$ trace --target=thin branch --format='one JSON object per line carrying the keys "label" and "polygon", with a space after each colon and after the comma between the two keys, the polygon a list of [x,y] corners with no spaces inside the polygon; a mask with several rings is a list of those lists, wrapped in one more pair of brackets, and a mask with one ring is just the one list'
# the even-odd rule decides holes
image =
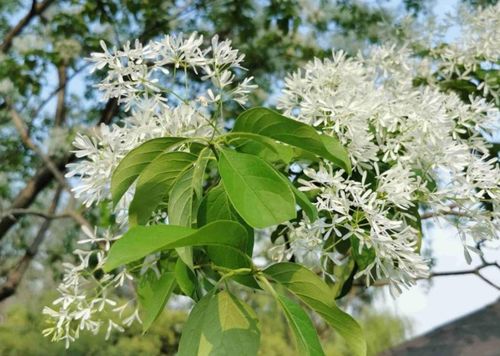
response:
{"label": "thin branch", "polygon": [[[22,258],[18,261],[16,265],[7,275],[6,280],[2,286],[0,286],[0,301],[2,301],[15,293],[20,283],[32,260],[38,252],[39,248],[46,236],[52,220],[47,218],[42,224],[34,240],[27,250]],[[51,204],[47,212],[47,215],[52,215],[55,213],[62,191],[62,187],[58,187],[55,193]]]}
{"label": "thin branch", "polygon": [[67,70],[66,65],[62,64],[57,66],[57,70],[59,82],[59,86],[60,90],[57,93],[57,100],[56,111],[55,115],[54,126],[58,127],[62,125],[65,120],[66,114],[66,102],[65,104],[66,96],[67,74]]}
{"label": "thin branch", "polygon": [[[14,199],[9,209],[26,209],[31,205],[41,191],[42,191],[50,184],[54,177],[53,172],[46,165],[38,169],[33,177],[27,182],[25,186]],[[117,99],[113,98],[108,100],[104,108],[102,109],[100,119],[97,125],[110,123],[119,110]],[[15,225],[16,220],[9,217],[0,219],[0,240],[4,237],[11,227]],[[65,156],[58,159],[54,162],[60,171],[64,170],[67,163],[73,162],[76,158],[74,154],[67,151]],[[153,25],[144,29],[143,33],[138,37],[144,41],[151,37],[151,36],[161,23],[154,23]],[[175,13],[170,19],[175,18],[179,18],[182,14],[190,6],[186,6]],[[51,95],[41,104],[45,105],[50,99]],[[0,108],[7,105],[0,103]],[[58,87],[55,93],[61,89]]]}
{"label": "thin branch", "polygon": [[64,187],[71,195],[71,189],[67,183],[66,180],[57,166],[50,158],[49,156],[45,155],[37,145],[33,142],[29,136],[26,128],[24,123],[22,119],[16,110],[11,106],[10,109],[11,118],[23,142],[26,146],[32,150],[40,157],[56,179],[60,185]]}
{"label": "thin branch", "polygon": [[499,286],[495,284],[490,280],[486,278],[486,277],[482,275],[479,272],[475,274],[477,275],[477,276],[492,287],[500,291],[500,286]]}
{"label": "thin branch", "polygon": [[50,220],[58,219],[73,218],[73,217],[70,213],[56,214],[49,214],[45,212],[35,210],[25,209],[12,209],[0,215],[0,218],[4,219],[2,218],[8,217],[12,219],[15,219],[22,216],[26,215],[30,215],[39,217]]}
{"label": "thin branch", "polygon": [[[39,168],[35,174],[26,184],[13,200],[8,210],[10,211],[18,209],[26,209],[34,202],[40,192],[44,190],[48,186],[49,186],[53,179],[53,173],[45,166]],[[18,220],[8,216],[0,219],[0,240]],[[74,159],[74,155],[70,155],[69,157],[65,157],[58,159],[55,163],[60,170],[64,169],[66,164]]]}
{"label": "thin branch", "polygon": [[[471,274],[477,276],[494,288],[500,291],[500,286],[496,285],[480,273],[481,270],[488,267],[496,267],[500,269],[500,263],[496,262],[486,262],[483,258],[483,263],[475,268],[471,269],[460,270],[452,271],[434,272],[429,274],[428,278],[419,278],[416,280],[429,280],[433,278],[440,277],[456,276],[463,275],[467,275]],[[390,281],[386,279],[382,279],[374,282],[369,286],[379,287],[389,285]],[[366,287],[366,284],[362,282],[356,282],[352,284],[359,287]]]}
{"label": "thin branch", "polygon": [[9,31],[4,38],[0,46],[0,52],[4,53],[8,51],[12,45],[14,38],[20,34],[29,24],[34,18],[42,14],[55,0],[46,0],[39,4],[38,4],[36,0],[33,0],[32,5],[27,15],[26,15],[13,27]]}
{"label": "thin branch", "polygon": [[472,216],[467,212],[454,210],[454,209],[459,208],[459,206],[455,204],[451,205],[436,211],[427,212],[420,215],[421,220],[427,219],[444,216],[450,215],[468,217]]}
{"label": "thin branch", "polygon": [[68,76],[65,83],[59,83],[58,87],[54,88],[48,95],[38,106],[31,115],[33,117],[37,117],[43,108],[51,101],[53,97],[59,93],[69,82],[91,64],[92,63],[88,62],[76,69]]}

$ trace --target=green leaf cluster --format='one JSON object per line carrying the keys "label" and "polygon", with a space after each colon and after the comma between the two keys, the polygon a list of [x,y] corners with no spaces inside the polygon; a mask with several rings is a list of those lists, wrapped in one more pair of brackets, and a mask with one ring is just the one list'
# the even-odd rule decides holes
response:
{"label": "green leaf cluster", "polygon": [[[188,296],[196,303],[183,330],[178,355],[256,355],[259,349],[260,332],[259,321],[253,310],[229,289],[231,280],[251,289],[270,293],[282,310],[295,338],[299,355],[320,355],[324,353],[314,326],[302,304],[320,316],[345,339],[355,356],[367,354],[360,326],[335,305],[335,295],[328,285],[311,271],[296,263],[275,264],[263,270],[256,267],[252,261],[254,229],[269,228],[295,220],[298,214],[305,214],[311,222],[318,218],[318,212],[307,196],[296,188],[284,169],[294,161],[305,160],[311,162],[327,159],[350,175],[351,169],[347,152],[334,137],[322,135],[312,127],[265,108],[255,108],[246,111],[237,118],[232,130],[211,140],[175,137],[150,140],[130,152],[121,162],[113,174],[111,187],[113,203],[117,204],[126,192],[135,184],[134,196],[129,208],[129,230],[112,245],[103,269],[108,273],[126,264],[140,265],[146,257],[154,255],[153,262],[157,267],[141,275],[137,290],[145,333],[149,329],[173,293]],[[156,224],[155,215],[167,212],[168,224]],[[286,291],[277,291],[276,285],[281,285]],[[294,295],[292,300],[286,293]]]}

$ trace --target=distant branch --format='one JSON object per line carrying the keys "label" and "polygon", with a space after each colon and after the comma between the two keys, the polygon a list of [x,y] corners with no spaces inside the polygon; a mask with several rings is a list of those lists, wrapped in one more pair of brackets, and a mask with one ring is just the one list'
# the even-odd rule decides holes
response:
{"label": "distant branch", "polygon": [[57,70],[59,82],[59,89],[57,93],[57,100],[56,111],[55,115],[54,126],[58,127],[62,125],[65,120],[66,114],[66,89],[68,76],[67,75],[67,70],[66,65],[62,64],[57,66]]}
{"label": "distant branch", "polygon": [[22,119],[17,111],[12,107],[10,107],[11,118],[22,140],[25,145],[36,153],[43,161],[47,167],[55,177],[59,184],[71,193],[71,190],[66,181],[66,180],[57,166],[51,159],[49,156],[45,155],[42,151],[31,139],[28,134],[28,132]]}
{"label": "distant branch", "polygon": [[[32,260],[38,252],[39,248],[46,236],[52,220],[46,219],[42,224],[33,242],[26,251],[24,255],[17,263],[13,269],[9,271],[6,277],[6,281],[0,287],[0,301],[2,301],[15,293],[20,283]],[[53,215],[55,212],[61,195],[62,187],[58,187],[50,206],[47,211],[47,216]]]}
{"label": "distant branch", "polygon": [[36,0],[33,0],[32,5],[28,14],[23,17],[15,26],[10,29],[4,38],[0,46],[0,52],[4,53],[8,51],[12,45],[14,38],[19,35],[30,22],[36,17],[43,13],[55,0],[46,0],[39,4],[38,4]]}
{"label": "distant branch", "polygon": [[436,211],[427,212],[420,215],[421,220],[450,215],[457,216],[471,217],[469,213],[464,211],[456,210],[455,209],[459,208],[456,204],[452,204],[454,205],[451,205]]}
{"label": "distant branch", "polygon": [[[35,200],[39,193],[45,189],[52,181],[54,176],[47,166],[41,166],[36,172],[32,178],[27,181],[24,187],[13,200],[10,207],[6,210],[11,211],[19,209],[24,209],[30,206]],[[7,216],[0,218],[0,240],[17,221],[18,220],[10,216]],[[55,163],[60,170],[64,169],[65,165],[73,159],[74,155],[70,155],[69,157],[65,157],[58,159]]]}
{"label": "distant branch", "polygon": [[[44,190],[51,183],[54,178],[53,170],[45,165],[38,169],[33,177],[27,181],[24,187],[13,200],[9,210],[16,209],[26,209],[34,202],[40,192]],[[104,124],[109,124],[119,111],[118,102],[116,98],[110,98],[107,102],[101,112],[100,118],[97,125]],[[162,22],[155,22],[143,29],[142,34],[138,35],[141,41],[146,41],[155,34],[155,31],[162,26]],[[0,241],[12,227],[15,225],[17,220],[10,217],[0,218]],[[70,152],[66,152],[65,156],[58,159],[54,163],[61,172],[66,165],[76,159],[75,155]],[[170,17],[167,22],[186,14],[193,1],[190,1],[186,6],[182,8]],[[37,114],[41,109],[61,88],[58,86],[42,103],[37,110]],[[46,8],[53,0],[46,0],[43,3]],[[5,103],[0,103],[0,109],[4,109]],[[39,4],[38,14],[41,14],[40,8],[43,4]],[[73,73],[69,79],[77,73]],[[86,66],[85,64],[80,70]]]}
{"label": "distant branch", "polygon": [[92,63],[88,62],[76,69],[66,78],[65,82],[60,82],[59,85],[50,92],[45,99],[44,98],[41,102],[31,115],[33,117],[37,117],[44,107],[52,100],[54,96],[59,94],[71,80],[79,74]]}
{"label": "distant branch", "polygon": [[[486,262],[483,258],[483,263],[477,267],[472,269],[459,270],[453,271],[433,272],[429,274],[428,278],[418,278],[418,280],[427,280],[438,277],[443,277],[465,275],[475,275],[484,281],[492,287],[500,291],[500,287],[488,279],[480,273],[484,268],[491,267],[496,267],[500,269],[500,263],[496,262]],[[382,279],[374,282],[371,286],[379,287],[389,285],[390,281],[386,279]],[[359,282],[355,282],[354,285],[360,287],[366,287],[366,284]]]}
{"label": "distant branch", "polygon": [[73,217],[70,213],[56,214],[49,214],[45,212],[41,211],[26,209],[13,209],[1,214],[0,215],[1,219],[8,217],[14,219],[21,216],[26,215],[30,215],[39,217],[50,220],[58,219],[73,218]]}

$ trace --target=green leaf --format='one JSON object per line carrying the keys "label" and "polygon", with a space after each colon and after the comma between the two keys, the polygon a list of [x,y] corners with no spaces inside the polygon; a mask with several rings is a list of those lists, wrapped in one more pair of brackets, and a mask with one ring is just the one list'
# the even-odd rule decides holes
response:
{"label": "green leaf", "polygon": [[193,309],[183,329],[178,352],[178,356],[199,356],[203,355],[218,356],[256,356],[259,348],[260,338],[259,322],[253,311],[248,305],[237,299],[230,293],[223,291],[215,295],[210,293],[200,300]]}
{"label": "green leaf", "polygon": [[[245,253],[237,250],[228,251],[227,247],[211,246],[206,247],[207,254],[214,263],[219,266],[233,269],[242,268],[247,268],[251,267],[250,257],[252,256],[254,239],[253,229],[249,225],[245,223],[232,206],[222,184],[219,184],[209,191],[201,203],[198,214],[198,225],[201,226],[213,221],[224,220],[230,220],[238,222],[246,228],[248,234],[247,245],[245,249]],[[260,288],[253,277],[249,275],[237,275],[233,279],[246,286],[253,288]]]}
{"label": "green leaf", "polygon": [[[168,205],[168,218],[170,224],[190,227],[192,226],[195,207],[194,192],[195,187],[193,187],[195,181],[193,178],[194,167],[192,165],[190,168],[183,171],[178,177],[171,188]],[[193,267],[193,253],[191,247],[177,248],[177,252],[180,258],[192,269]]]}
{"label": "green leaf", "polygon": [[350,161],[346,150],[335,137],[320,134],[312,127],[306,124],[284,116],[270,109],[257,107],[250,109],[240,114],[236,121],[232,132],[247,132],[269,137],[323,157],[329,160],[350,173],[351,169]]}
{"label": "green leaf", "polygon": [[129,221],[131,225],[147,223],[152,213],[163,200],[167,197],[172,185],[180,174],[198,158],[192,154],[184,152],[169,152],[158,155],[146,168],[139,177],[134,197],[129,208]]}
{"label": "green leaf", "polygon": [[352,254],[353,258],[360,270],[363,270],[369,266],[375,260],[376,256],[375,250],[364,245],[360,250],[360,243],[359,239],[354,235],[350,237],[352,249]]}
{"label": "green leaf", "polygon": [[252,256],[254,243],[254,232],[251,226],[248,225],[238,214],[232,205],[222,183],[220,183],[208,192],[202,201],[199,208],[197,221],[199,227],[203,226],[211,222],[219,220],[230,220],[238,222],[245,227],[248,233],[246,252],[249,256]]}
{"label": "green leaf", "polygon": [[225,190],[232,204],[241,217],[251,226],[257,228],[262,228],[282,223],[296,217],[295,198],[289,186],[277,172],[265,161],[255,156],[224,149],[220,149],[219,170]]}
{"label": "green leaf", "polygon": [[264,270],[264,274],[270,277],[276,282],[283,285],[299,298],[307,305],[315,311],[335,330],[344,338],[354,355],[358,356],[362,356],[366,355],[366,344],[361,327],[351,316],[339,309],[336,305],[332,291],[325,282],[314,273],[308,269],[296,263],[277,263]]}
{"label": "green leaf", "polygon": [[181,247],[215,245],[230,247],[244,251],[247,243],[247,233],[244,227],[233,221],[215,221],[199,229],[194,229],[186,227],[170,225],[136,226],[132,228],[111,246],[106,263],[103,268],[106,273],[121,265],[137,260],[155,252],[165,249],[172,249]]}
{"label": "green leaf", "polygon": [[181,173],[179,175],[172,186],[169,196],[168,211],[169,223],[176,225],[191,227],[194,221],[199,202],[203,192],[203,176],[208,160],[210,152],[209,149],[205,149],[200,152],[197,160],[190,166]]}
{"label": "green leaf", "polygon": [[177,283],[181,290],[185,295],[189,297],[193,297],[196,291],[196,287],[197,283],[196,277],[192,271],[183,261],[179,258],[176,263],[175,268],[175,276]]}
{"label": "green leaf", "polygon": [[298,204],[302,209],[312,223],[318,219],[318,212],[316,206],[312,204],[308,197],[293,184],[290,180],[283,176],[284,179],[286,179],[293,193]]}
{"label": "green leaf", "polygon": [[332,292],[334,293],[336,299],[341,299],[350,292],[354,280],[354,276],[356,275],[358,268],[354,260],[350,258],[345,264],[341,265],[335,265],[333,271],[335,278],[335,282],[332,288]]}
{"label": "green leaf", "polygon": [[123,195],[140,174],[157,156],[173,146],[187,139],[178,137],[164,137],[147,141],[129,152],[120,162],[116,169],[114,170],[111,181],[111,193],[114,206],[117,204]]}
{"label": "green leaf", "polygon": [[140,308],[140,314],[143,325],[143,332],[146,332],[162,311],[170,296],[175,286],[175,277],[173,272],[165,272],[158,278],[155,272],[150,269],[143,276],[142,275],[138,285],[137,292]]}
{"label": "green leaf", "polygon": [[283,310],[289,325],[293,333],[296,343],[299,355],[310,356],[318,356],[325,355],[321,345],[315,328],[307,313],[296,303],[290,299],[282,295],[277,295],[278,301]]}
{"label": "green leaf", "polygon": [[235,149],[241,152],[255,155],[269,162],[274,162],[281,161],[287,164],[294,158],[295,154],[294,149],[290,146],[279,143],[268,137],[256,134],[244,132],[232,132],[223,136],[225,139],[226,143],[230,144],[235,147]]}
{"label": "green leaf", "polygon": [[195,201],[194,200],[194,188],[195,180],[193,179],[194,167],[191,167],[180,174],[172,186],[169,196],[168,209],[168,215],[169,223],[171,224],[191,227],[193,222],[193,213]]}

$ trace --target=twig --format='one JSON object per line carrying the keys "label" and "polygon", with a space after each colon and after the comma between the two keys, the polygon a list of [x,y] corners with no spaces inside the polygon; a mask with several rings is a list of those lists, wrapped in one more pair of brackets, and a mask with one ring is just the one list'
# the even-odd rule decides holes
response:
{"label": "twig", "polygon": [[45,212],[35,210],[25,209],[12,209],[3,214],[0,215],[0,218],[10,217],[14,219],[20,216],[25,215],[31,215],[39,217],[50,220],[58,219],[73,218],[72,214],[67,213],[57,214],[49,214]]}
{"label": "twig", "polygon": [[4,53],[8,51],[12,45],[14,38],[19,35],[30,22],[37,16],[43,13],[55,0],[46,0],[39,4],[38,5],[36,0],[32,0],[32,5],[28,14],[23,17],[15,26],[11,28],[4,38],[0,46],[0,52]]}
{"label": "twig", "polygon": [[10,109],[11,118],[22,140],[25,145],[36,153],[43,161],[47,167],[52,173],[60,185],[64,187],[71,194],[71,189],[68,185],[64,177],[59,169],[56,165],[48,156],[43,153],[37,145],[33,142],[29,136],[24,123],[22,119],[16,110],[11,106]]}
{"label": "twig", "polygon": [[449,215],[451,215],[468,217],[472,216],[469,213],[462,211],[453,210],[460,207],[456,204],[452,204],[442,209],[435,211],[427,212],[420,215],[421,220],[437,217]]}
{"label": "twig", "polygon": [[[480,274],[480,271],[485,268],[494,266],[500,269],[500,263],[496,262],[486,262],[483,258],[483,263],[477,267],[473,269],[459,270],[455,271],[433,272],[428,277],[424,278],[417,278],[417,280],[428,280],[436,277],[440,277],[455,276],[472,274],[477,276],[494,288],[500,291],[500,287],[489,280],[484,276]],[[386,279],[382,279],[376,281],[370,285],[376,287],[385,286],[390,284],[390,281]],[[361,282],[356,282],[352,284],[359,287],[366,287],[366,284]]]}
{"label": "twig", "polygon": [[[25,253],[23,257],[19,260],[14,268],[10,270],[7,275],[5,283],[0,288],[0,301],[4,300],[15,293],[22,279],[32,260],[38,252],[40,246],[44,240],[51,223],[52,219],[46,219],[42,224],[34,240]],[[61,195],[62,187],[57,187],[53,200],[47,212],[47,215],[53,215],[55,212]]]}

